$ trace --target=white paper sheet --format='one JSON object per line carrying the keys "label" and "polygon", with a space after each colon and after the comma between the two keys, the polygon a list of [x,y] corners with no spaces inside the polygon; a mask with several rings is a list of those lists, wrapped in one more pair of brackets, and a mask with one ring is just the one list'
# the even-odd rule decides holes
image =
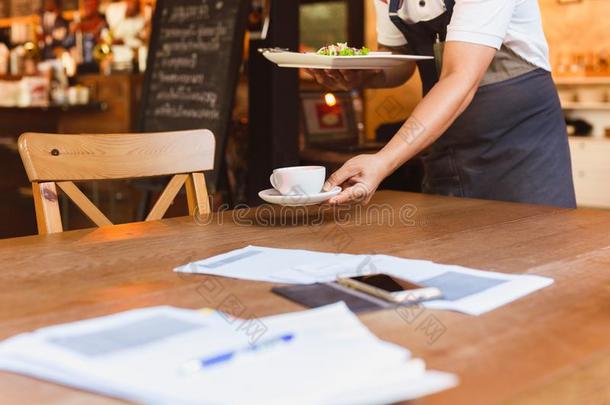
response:
{"label": "white paper sheet", "polygon": [[457,311],[471,315],[479,315],[502,306],[552,284],[553,279],[532,275],[516,275],[470,269],[459,266],[438,264],[428,261],[407,259],[384,255],[358,255],[323,253],[310,251],[248,246],[248,247],[179,267],[175,271],[184,273],[205,274],[250,280],[289,284],[308,284],[332,282],[341,277],[349,277],[379,273],[385,273],[414,282],[437,287],[444,293],[445,299],[426,302],[424,306],[430,308]]}
{"label": "white paper sheet", "polygon": [[207,259],[192,263],[176,269],[177,272],[216,275],[241,279],[291,284],[311,284],[323,281],[331,281],[335,279],[335,275],[325,277],[318,274],[310,274],[299,270],[302,265],[309,263],[335,263],[354,259],[354,255],[325,253],[302,250],[278,249],[253,246],[249,246],[245,248],[236,250]]}
{"label": "white paper sheet", "polygon": [[454,375],[426,370],[423,360],[411,358],[409,350],[378,340],[343,303],[314,310],[260,319],[265,331],[258,341],[287,333],[294,334],[294,340],[288,343],[238,355],[229,361],[192,374],[184,374],[183,365],[190,361],[245,347],[253,343],[253,335],[236,320],[227,319],[219,314],[204,316],[199,312],[162,307],[132,311],[111,316],[43,329],[6,340],[0,344],[0,369],[24,374],[132,401],[155,404],[180,403],[232,404],[236,403],[273,404],[381,403],[412,399],[454,386],[458,382]]}

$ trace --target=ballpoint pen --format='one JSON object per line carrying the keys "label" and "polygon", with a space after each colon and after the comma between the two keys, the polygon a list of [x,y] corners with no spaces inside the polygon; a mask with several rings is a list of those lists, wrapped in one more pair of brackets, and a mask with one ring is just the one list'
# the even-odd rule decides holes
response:
{"label": "ballpoint pen", "polygon": [[203,358],[195,359],[188,361],[181,366],[180,371],[186,374],[190,374],[198,372],[206,368],[227,362],[240,354],[259,351],[279,344],[291,342],[294,338],[294,334],[290,333],[268,339],[252,345],[238,349]]}

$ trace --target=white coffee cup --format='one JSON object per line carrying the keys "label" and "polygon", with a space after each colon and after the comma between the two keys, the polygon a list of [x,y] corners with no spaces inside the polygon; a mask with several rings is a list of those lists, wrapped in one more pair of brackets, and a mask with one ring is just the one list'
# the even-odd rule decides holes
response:
{"label": "white coffee cup", "polygon": [[291,196],[300,195],[313,195],[321,192],[326,178],[326,169],[322,166],[300,166],[296,167],[291,167],[276,169],[270,177],[271,186],[283,195]]}

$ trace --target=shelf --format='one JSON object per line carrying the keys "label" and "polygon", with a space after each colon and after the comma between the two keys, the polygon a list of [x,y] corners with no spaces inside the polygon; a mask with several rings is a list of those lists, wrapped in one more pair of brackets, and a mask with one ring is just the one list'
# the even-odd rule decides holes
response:
{"label": "shelf", "polygon": [[2,18],[0,20],[0,28],[10,28],[10,26],[14,23],[21,23],[28,24],[33,22],[34,20],[34,16],[22,16],[24,17],[20,17]]}
{"label": "shelf", "polygon": [[600,110],[604,111],[606,110],[610,111],[610,102],[564,102],[561,107],[565,110]]}
{"label": "shelf", "polygon": [[31,111],[54,112],[103,112],[108,109],[108,105],[104,102],[92,102],[85,105],[60,105],[38,106],[20,107],[16,106],[12,107],[6,106],[0,106],[0,111],[11,111],[15,112],[22,111]]}
{"label": "shelf", "polygon": [[[30,24],[39,23],[40,17],[37,15],[31,15],[27,16],[23,16],[4,18],[0,19],[0,28],[9,28],[13,23],[17,23]],[[68,21],[73,21],[74,11],[64,11],[63,14],[64,18]]]}
{"label": "shelf", "polygon": [[[39,15],[30,15],[28,16],[19,16],[3,18],[0,18],[0,28],[9,28],[12,23],[19,22],[28,24],[35,23],[39,21]],[[75,10],[67,10],[63,12],[64,18],[69,21],[72,21],[74,16]],[[141,0],[142,6],[153,6],[156,4],[156,0]]]}

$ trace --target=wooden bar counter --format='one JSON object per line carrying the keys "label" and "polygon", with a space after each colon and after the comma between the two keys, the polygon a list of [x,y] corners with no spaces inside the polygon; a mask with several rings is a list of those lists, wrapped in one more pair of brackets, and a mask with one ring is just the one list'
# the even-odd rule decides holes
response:
{"label": "wooden bar counter", "polygon": [[[207,277],[172,273],[173,267],[248,245],[354,253],[383,253],[509,273],[536,274],[554,278],[555,284],[478,318],[445,311],[427,311],[425,316],[433,316],[440,328],[432,331],[392,310],[363,314],[360,318],[378,337],[411,349],[415,356],[425,359],[429,368],[453,372],[461,378],[459,387],[414,402],[418,404],[563,404],[570,403],[605,404],[610,397],[610,212],[591,210],[565,210],[536,206],[380,191],[375,198],[373,208],[342,212],[338,223],[329,208],[322,215],[326,220],[319,224],[317,215],[308,215],[272,208],[226,213],[203,219],[184,218],[0,241],[0,339],[44,326],[109,314],[133,308],[162,305],[190,308],[214,307],[222,309],[227,296],[236,298],[251,318],[305,309],[270,292],[271,284],[216,278],[212,279],[223,288],[212,293],[206,287]],[[8,373],[0,373],[0,403],[108,403],[111,399]]]}

